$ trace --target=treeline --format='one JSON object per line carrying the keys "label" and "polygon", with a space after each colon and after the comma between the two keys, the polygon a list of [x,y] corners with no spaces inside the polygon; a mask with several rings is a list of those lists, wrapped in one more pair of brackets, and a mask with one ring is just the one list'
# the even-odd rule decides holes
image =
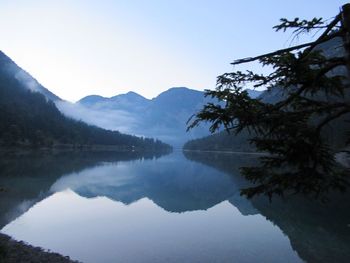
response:
{"label": "treeline", "polygon": [[4,65],[0,65],[0,146],[8,146],[51,147],[57,145],[72,145],[76,146],[89,145],[111,145],[123,148],[155,150],[159,150],[172,149],[169,145],[162,143],[161,141],[148,138],[141,138],[134,136],[123,134],[117,131],[111,131],[89,125],[80,121],[75,121],[64,116],[56,107],[54,103],[43,95],[39,93],[28,90],[21,81],[17,80],[14,74],[11,74]]}
{"label": "treeline", "polygon": [[182,148],[186,150],[207,151],[234,151],[251,152],[255,151],[255,147],[249,143],[250,135],[246,132],[242,132],[241,134],[237,135],[230,134],[223,130],[222,132],[201,138],[188,141]]}

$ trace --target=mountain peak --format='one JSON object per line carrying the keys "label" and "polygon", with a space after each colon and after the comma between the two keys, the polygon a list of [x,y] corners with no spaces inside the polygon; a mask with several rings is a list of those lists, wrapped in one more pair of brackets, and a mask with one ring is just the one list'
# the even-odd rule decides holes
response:
{"label": "mountain peak", "polygon": [[124,94],[121,94],[114,96],[110,98],[112,101],[120,101],[118,102],[125,101],[123,102],[128,101],[130,102],[135,101],[148,101],[148,99],[147,99],[141,95],[135,92],[131,91],[128,92]]}
{"label": "mountain peak", "polygon": [[130,91],[124,94],[120,94],[112,97],[109,99],[113,99],[121,97],[134,98],[147,99],[145,98],[141,95],[133,91]]}
{"label": "mountain peak", "polygon": [[77,102],[77,103],[82,104],[92,104],[102,101],[106,100],[106,98],[102,96],[98,95],[89,95],[84,97],[78,101]]}
{"label": "mountain peak", "polygon": [[196,91],[191,89],[190,89],[186,87],[172,87],[158,95],[161,95],[162,93],[173,92],[181,92],[192,91]]}
{"label": "mountain peak", "polygon": [[173,87],[159,94],[157,97],[153,98],[153,100],[156,99],[168,97],[178,96],[182,96],[186,94],[190,94],[203,96],[203,92],[185,87]]}
{"label": "mountain peak", "polygon": [[124,95],[133,96],[141,96],[141,95],[133,91],[130,91],[128,92]]}

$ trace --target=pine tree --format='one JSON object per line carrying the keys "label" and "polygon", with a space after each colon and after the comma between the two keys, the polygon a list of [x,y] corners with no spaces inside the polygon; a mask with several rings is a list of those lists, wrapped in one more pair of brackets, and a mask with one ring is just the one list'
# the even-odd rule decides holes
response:
{"label": "pine tree", "polygon": [[[349,171],[335,163],[335,152],[330,139],[327,135],[327,128],[335,123],[341,122],[340,127],[344,127],[343,122],[349,119],[350,108],[349,95],[349,76],[350,62],[349,58],[350,42],[350,4],[345,4],[340,12],[329,24],[321,18],[315,18],[309,21],[296,18],[294,20],[282,19],[280,24],[274,27],[276,31],[293,29],[293,37],[318,30],[322,32],[316,40],[258,56],[236,60],[231,64],[235,65],[258,61],[263,66],[270,66],[273,70],[268,74],[258,74],[250,70],[226,73],[218,77],[216,90],[206,90],[206,95],[221,100],[225,105],[209,103],[190,120],[188,129],[193,128],[203,121],[211,122],[210,132],[214,132],[223,127],[234,135],[247,130],[251,136],[250,142],[260,151],[269,154],[261,158],[260,166],[241,168],[243,175],[254,183],[252,187],[242,190],[242,194],[251,197],[258,194],[265,194],[271,198],[274,194],[282,195],[286,193],[302,193],[312,195],[317,197],[322,196],[330,190],[335,189],[343,191],[348,184],[347,179]],[[261,98],[252,99],[244,89],[249,84],[257,88],[262,87],[271,92],[278,90],[282,95],[280,100],[276,102],[268,102]],[[324,53],[320,46],[339,39],[344,53],[340,56],[330,56]]]}

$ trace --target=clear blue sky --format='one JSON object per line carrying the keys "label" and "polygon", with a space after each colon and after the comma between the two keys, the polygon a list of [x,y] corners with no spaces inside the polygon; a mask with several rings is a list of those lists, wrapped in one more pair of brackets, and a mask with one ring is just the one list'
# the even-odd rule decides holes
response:
{"label": "clear blue sky", "polygon": [[201,90],[215,87],[216,76],[233,69],[229,63],[238,58],[255,55],[290,45],[288,33],[275,33],[271,28],[283,17],[292,18],[333,17],[347,1],[343,0],[210,0],[59,0],[0,0],[0,49],[54,93],[66,100],[75,101],[86,95],[95,94],[106,96],[112,96],[132,90],[150,99],[170,87],[183,86]]}

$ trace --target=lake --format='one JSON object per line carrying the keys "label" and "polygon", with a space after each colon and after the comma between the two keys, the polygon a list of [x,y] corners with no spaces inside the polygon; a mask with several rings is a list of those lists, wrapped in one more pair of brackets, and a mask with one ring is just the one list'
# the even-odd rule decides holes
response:
{"label": "lake", "polygon": [[46,154],[41,153],[2,157],[0,163],[0,215],[0,231],[16,239],[56,252],[86,263],[93,262],[239,262],[247,263],[258,262],[350,262],[350,195],[332,194],[327,204],[298,196],[282,200],[275,197],[271,203],[264,196],[249,200],[239,195],[240,189],[250,185],[239,174],[239,167],[256,164],[257,154],[230,154],[187,152],[176,151],[167,155],[131,152],[125,153],[90,153],[86,152]]}

